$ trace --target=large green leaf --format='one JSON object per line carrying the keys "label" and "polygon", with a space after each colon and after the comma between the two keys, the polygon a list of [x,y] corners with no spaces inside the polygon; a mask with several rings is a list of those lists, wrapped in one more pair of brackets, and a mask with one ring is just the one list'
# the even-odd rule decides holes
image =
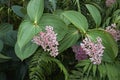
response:
{"label": "large green leaf", "polygon": [[0,40],[0,53],[3,48],[3,42],[4,41]]}
{"label": "large green leaf", "polygon": [[13,27],[11,24],[6,23],[2,23],[1,25],[0,23],[0,38],[4,38],[3,37],[5,34],[6,33],[14,28]]}
{"label": "large green leaf", "polygon": [[6,33],[4,37],[4,43],[10,46],[13,46],[14,47],[17,40],[17,31],[10,31]]}
{"label": "large green leaf", "polygon": [[55,33],[57,33],[57,40],[60,41],[64,36],[67,32],[68,28],[66,24],[57,16],[52,14],[45,14],[41,17],[40,24],[39,22],[40,27],[42,27],[44,31],[46,25],[47,26],[52,26],[54,29]]}
{"label": "large green leaf", "polygon": [[18,58],[19,58],[23,61],[25,59],[29,57],[35,52],[38,47],[39,46],[33,43],[32,42],[32,41],[28,42],[24,47],[20,48],[18,44],[19,43],[16,43],[15,48],[15,52]]}
{"label": "large green leaf", "polygon": [[103,60],[109,62],[114,61],[114,60],[118,53],[118,47],[116,42],[112,36],[107,32],[103,30],[98,29],[100,30],[96,29],[93,29],[95,30],[92,30],[87,33],[88,37],[90,37],[93,41],[97,41],[96,40],[97,37],[101,37],[102,39],[102,44],[104,45],[105,49],[103,55]]}
{"label": "large green leaf", "polygon": [[86,17],[84,16],[79,12],[73,11],[66,11],[62,13],[71,23],[75,25],[75,27],[77,27],[80,31],[81,32],[85,33],[87,31],[88,27],[88,23]]}
{"label": "large green leaf", "polygon": [[0,53],[0,63],[6,62],[7,61],[11,59],[10,57],[4,56],[4,55]]}
{"label": "large green leaf", "polygon": [[31,20],[35,22],[39,22],[38,21],[42,15],[43,14],[44,6],[44,0],[30,0],[30,1],[27,7],[27,12]]}
{"label": "large green leaf", "polygon": [[18,33],[18,37],[17,41],[20,48],[21,48],[27,44],[31,39],[32,41],[33,36],[42,30],[41,29],[38,25],[32,23],[32,22],[26,20],[22,22],[19,29]]}
{"label": "large green leaf", "polygon": [[86,4],[86,6],[93,18],[95,22],[97,27],[101,24],[101,16],[99,10],[94,6],[90,4]]}
{"label": "large green leaf", "polygon": [[26,11],[22,6],[14,5],[12,7],[13,12],[17,15],[21,17],[24,17],[26,15]]}
{"label": "large green leaf", "polygon": [[80,37],[80,35],[77,29],[75,28],[70,28],[68,32],[63,39],[63,40],[60,41],[59,51],[62,52],[68,48],[75,44]]}

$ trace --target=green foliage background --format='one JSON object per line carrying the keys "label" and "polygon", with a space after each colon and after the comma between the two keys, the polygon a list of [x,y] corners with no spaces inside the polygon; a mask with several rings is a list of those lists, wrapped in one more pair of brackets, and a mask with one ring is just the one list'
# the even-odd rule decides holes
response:
{"label": "green foliage background", "polygon": [[[116,23],[119,30],[120,26],[120,1],[116,0],[117,2],[108,8],[105,4],[105,0],[0,0],[0,80],[119,80],[120,78],[120,47],[119,40],[117,43],[110,34],[104,31],[105,28],[113,23]],[[100,36],[103,40],[103,45],[106,47],[102,62],[100,65],[95,65],[91,63],[89,59],[78,61],[75,60],[75,55],[72,50],[71,47],[77,43],[81,42],[85,36],[89,37],[94,41],[95,41],[97,36]],[[46,52],[39,46],[31,42],[31,41],[33,37],[34,36],[41,31],[44,31],[46,25],[47,27],[48,25],[53,26],[54,30],[58,35],[57,34],[57,39],[59,42],[59,55],[55,58],[51,57],[48,52]]]}

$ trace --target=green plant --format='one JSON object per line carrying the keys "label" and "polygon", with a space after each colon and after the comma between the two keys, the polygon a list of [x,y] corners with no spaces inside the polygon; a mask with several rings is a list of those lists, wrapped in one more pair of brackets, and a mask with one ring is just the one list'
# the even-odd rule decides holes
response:
{"label": "green plant", "polygon": [[[101,0],[29,0],[22,0],[17,3],[17,1],[13,0],[13,3],[9,0],[0,0],[0,10],[1,16],[0,23],[1,21],[0,28],[0,65],[1,63],[0,70],[0,80],[5,80],[9,79],[16,80],[94,80],[119,80],[120,71],[119,70],[120,65],[119,52],[119,34],[117,42],[113,34],[109,33],[106,29],[110,24],[113,30],[119,32],[119,25],[120,19],[119,15],[120,11],[119,9],[120,1],[118,0],[112,5],[108,7],[106,6],[105,1]],[[80,61],[76,60],[76,54],[71,47],[75,45],[80,45],[85,43],[85,38],[94,45],[93,47],[98,46],[98,43],[104,47],[101,55],[99,60],[101,60],[99,64],[91,60],[95,58],[92,53],[87,54],[88,58]],[[42,38],[42,33],[44,38],[47,25],[53,28],[52,30],[56,36],[52,37],[57,40],[58,44],[54,46],[50,46],[50,40],[52,42],[51,38],[44,40],[47,42],[41,41],[46,44],[39,43]],[[58,54],[55,56],[50,56],[51,52],[49,48],[57,47],[58,47]],[[38,41],[33,40],[37,35]],[[90,46],[86,46],[87,50],[88,50]],[[96,51],[97,52],[93,54],[101,53]],[[90,49],[92,50],[92,46]],[[82,50],[85,51],[85,49]]]}

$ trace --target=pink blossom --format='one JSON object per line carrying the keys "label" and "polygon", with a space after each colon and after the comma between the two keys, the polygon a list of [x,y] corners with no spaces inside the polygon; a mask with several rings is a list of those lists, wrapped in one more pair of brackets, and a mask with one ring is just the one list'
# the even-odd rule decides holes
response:
{"label": "pink blossom", "polygon": [[92,42],[91,39],[86,37],[81,44],[81,46],[85,52],[90,58],[88,59],[92,60],[90,61],[94,63],[92,64],[100,64],[102,59],[103,53],[105,48],[102,44],[102,39],[99,37],[97,37],[97,39],[96,43]]}
{"label": "pink blossom", "polygon": [[56,35],[58,34],[55,34],[54,30],[53,32],[53,27],[49,26],[46,26],[45,30],[47,30],[45,32],[41,32],[36,36],[34,36],[32,41],[38,45],[40,45],[44,50],[45,51],[50,51],[50,55],[56,57],[58,54],[58,44],[59,46]]}
{"label": "pink blossom", "polygon": [[106,2],[105,2],[107,7],[109,7],[117,1],[115,0],[106,0]]}
{"label": "pink blossom", "polygon": [[76,60],[80,61],[78,60],[83,60],[87,58],[88,58],[87,54],[85,54],[85,50],[84,52],[80,45],[76,45],[72,46],[73,51],[75,54],[75,55]]}
{"label": "pink blossom", "polygon": [[120,40],[120,30],[116,29],[116,24],[111,24],[111,26],[106,27],[106,31],[110,33],[114,38],[116,41]]}

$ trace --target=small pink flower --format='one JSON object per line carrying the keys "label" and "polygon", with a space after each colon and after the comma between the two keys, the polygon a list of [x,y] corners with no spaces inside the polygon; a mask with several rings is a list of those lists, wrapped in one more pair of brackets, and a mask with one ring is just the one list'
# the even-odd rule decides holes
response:
{"label": "small pink flower", "polygon": [[92,64],[100,64],[102,59],[103,53],[105,48],[102,44],[102,39],[99,37],[97,37],[97,42],[95,43],[91,41],[91,39],[86,37],[83,41],[83,43],[81,43],[81,46],[82,48],[85,52],[90,58],[88,59],[92,60],[90,61],[94,63]]}
{"label": "small pink flower", "polygon": [[41,32],[36,36],[34,36],[32,41],[38,45],[40,45],[44,50],[45,51],[50,51],[50,55],[56,57],[58,54],[58,44],[59,46],[56,35],[58,34],[55,34],[54,30],[53,32],[53,27],[49,26],[46,26],[45,30],[47,30],[45,32]]}
{"label": "small pink flower", "polygon": [[106,2],[105,2],[107,7],[109,7],[117,1],[115,0],[106,0]]}
{"label": "small pink flower", "polygon": [[111,26],[106,27],[106,31],[110,33],[114,38],[116,41],[120,40],[120,30],[116,29],[116,24],[111,24]]}
{"label": "small pink flower", "polygon": [[75,45],[73,46],[72,47],[73,51],[75,54],[75,56],[76,60],[80,61],[81,60],[87,59],[88,57],[86,53],[85,55],[85,50],[84,52],[80,45]]}

